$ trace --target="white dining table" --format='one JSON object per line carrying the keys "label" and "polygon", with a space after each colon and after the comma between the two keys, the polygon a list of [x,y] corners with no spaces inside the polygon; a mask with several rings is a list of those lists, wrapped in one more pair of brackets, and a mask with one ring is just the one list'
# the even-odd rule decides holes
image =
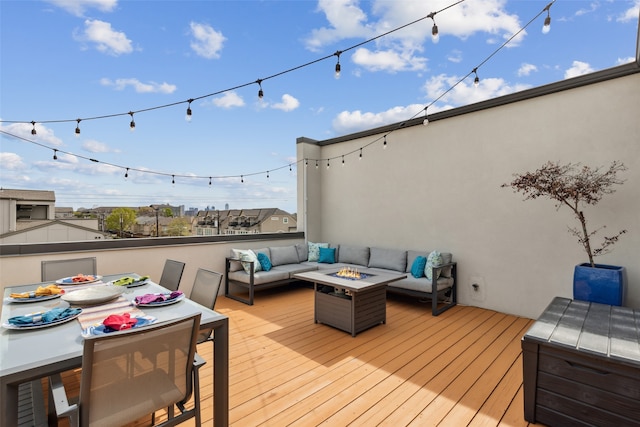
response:
{"label": "white dining table", "polygon": [[[46,328],[23,330],[0,328],[0,427],[13,427],[17,425],[18,409],[18,388],[20,384],[43,378],[72,369],[80,368],[82,364],[83,341],[82,330],[78,318],[64,323]],[[214,328],[213,355],[214,364],[213,375],[214,422],[216,426],[228,427],[229,357],[228,317],[196,303],[185,297],[182,301],[174,304],[143,309],[145,314],[156,317],[157,323],[201,312],[201,329]],[[70,304],[60,298],[30,303],[17,303],[7,300],[11,293],[33,291],[43,283],[36,284],[6,287],[4,295],[0,323],[5,323],[10,317],[49,310],[55,308],[66,308]],[[144,285],[127,289],[123,295],[127,299],[133,301],[135,296],[158,292],[168,292],[168,290],[151,281]],[[141,277],[134,273],[105,276],[102,280],[106,282],[123,277]]]}

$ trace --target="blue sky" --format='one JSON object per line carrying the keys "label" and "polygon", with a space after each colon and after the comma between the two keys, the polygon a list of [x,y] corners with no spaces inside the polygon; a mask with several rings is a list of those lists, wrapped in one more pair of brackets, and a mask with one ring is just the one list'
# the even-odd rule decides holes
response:
{"label": "blue sky", "polygon": [[[55,190],[57,206],[143,206],[160,202],[188,207],[243,208],[276,207],[296,212],[296,138],[303,136],[321,140],[410,119],[429,105],[429,114],[631,62],[635,56],[640,0],[591,1],[557,0],[550,6],[551,27],[546,35],[542,31],[548,1],[452,0],[357,1],[353,0],[289,1],[192,1],[92,0],[0,1],[0,188]],[[433,13],[437,14],[382,37],[376,37]],[[340,50],[341,78],[335,79],[336,52]],[[498,48],[539,14],[535,20],[502,49]],[[474,88],[474,74],[458,83],[475,68],[481,84]],[[191,122],[185,119],[189,99],[193,99]],[[434,20],[440,33],[436,43],[431,36]],[[135,131],[131,132],[129,111],[134,111]],[[259,78],[265,97],[258,99]],[[82,132],[75,136],[76,124]]]}

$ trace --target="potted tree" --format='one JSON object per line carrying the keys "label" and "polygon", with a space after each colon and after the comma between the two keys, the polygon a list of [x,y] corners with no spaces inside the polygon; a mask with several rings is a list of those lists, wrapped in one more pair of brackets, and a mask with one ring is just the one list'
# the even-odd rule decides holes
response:
{"label": "potted tree", "polygon": [[596,247],[592,246],[592,238],[606,225],[592,231],[588,230],[585,215],[582,209],[586,205],[596,205],[604,195],[615,192],[614,185],[621,185],[624,181],[618,178],[618,173],[626,170],[624,164],[614,160],[607,169],[584,166],[578,163],[563,164],[548,162],[536,171],[522,174],[515,174],[512,183],[502,184],[502,187],[510,187],[516,192],[524,194],[526,200],[544,197],[555,201],[557,210],[564,206],[571,210],[579,223],[579,227],[570,227],[569,232],[576,237],[588,256],[589,262],[575,266],[573,287],[574,299],[584,300],[614,305],[623,305],[626,291],[626,272],[624,267],[595,263],[593,258],[608,252],[626,230],[622,230],[610,237],[604,237],[600,245]]}

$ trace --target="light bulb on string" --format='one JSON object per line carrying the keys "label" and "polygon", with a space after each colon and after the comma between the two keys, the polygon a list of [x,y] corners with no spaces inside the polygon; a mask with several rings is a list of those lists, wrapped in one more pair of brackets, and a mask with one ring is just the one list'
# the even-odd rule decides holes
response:
{"label": "light bulb on string", "polygon": [[436,25],[434,17],[435,17],[436,12],[432,12],[427,16],[432,19],[433,23],[431,34],[432,32],[432,43],[437,44],[439,40],[439,35],[438,26]]}
{"label": "light bulb on string", "polygon": [[475,74],[474,83],[473,83],[476,88],[479,86],[480,80],[477,74],[477,68],[475,68],[471,71]]}
{"label": "light bulb on string", "polygon": [[316,160],[315,164],[315,168],[318,169],[319,165],[318,164],[318,160]]}
{"label": "light bulb on string", "polygon": [[337,52],[333,54],[336,56],[337,56],[337,62],[335,66],[335,78],[338,79],[340,78],[341,71],[340,58],[342,51],[335,51]]}
{"label": "light bulb on string", "polygon": [[359,156],[359,160],[362,160],[363,156],[363,152],[362,154],[363,149],[361,147],[360,149]]}
{"label": "light bulb on string", "polygon": [[326,168],[329,169],[330,167],[330,161],[331,160],[327,159],[327,163]]}
{"label": "light bulb on string", "polygon": [[267,179],[269,179],[269,171],[267,171],[266,176]]}
{"label": "light bulb on string", "polygon": [[191,104],[193,101],[193,99],[189,99],[188,102],[188,107],[186,111],[186,113],[185,120],[190,123],[192,118],[192,115]]}
{"label": "light bulb on string", "polygon": [[134,113],[135,112],[130,111],[128,114],[131,116],[130,129],[131,132],[135,131],[135,127],[136,125],[133,117]]}
{"label": "light bulb on string", "polygon": [[213,185],[212,184],[212,177],[209,177],[209,186]]}
{"label": "light bulb on string", "polygon": [[36,129],[35,127],[36,123],[37,122],[33,121],[30,123],[34,126],[33,127],[31,131],[31,135],[35,135],[37,134]]}
{"label": "light bulb on string", "polygon": [[126,171],[124,177],[126,181],[128,178],[128,174],[129,168],[126,168]]}
{"label": "light bulb on string", "polygon": [[77,120],[77,125],[75,131],[75,136],[78,137],[79,137],[81,132],[79,126],[79,122],[80,124],[81,120],[79,117]]}
{"label": "light bulb on string", "polygon": [[345,166],[345,162],[344,155],[342,155],[342,166],[344,167]]}
{"label": "light bulb on string", "polygon": [[244,179],[242,174],[241,177],[241,183],[244,183]]}
{"label": "light bulb on string", "polygon": [[305,158],[305,167],[308,167],[308,159]]}
{"label": "light bulb on string", "polygon": [[57,155],[57,151],[59,150],[55,149],[54,148],[53,160],[57,160],[58,159]]}
{"label": "light bulb on string", "polygon": [[292,172],[292,166],[293,165],[289,164],[289,171]]}
{"label": "light bulb on string", "polygon": [[258,97],[261,101],[263,99],[264,93],[261,85],[262,79],[258,79],[256,82],[259,86]]}
{"label": "light bulb on string", "polygon": [[172,185],[175,185],[175,177],[176,176],[172,175]]}
{"label": "light bulb on string", "polygon": [[425,113],[425,116],[423,121],[423,125],[426,126],[429,124],[428,114],[427,109],[428,111],[428,107],[427,105],[424,109]]}
{"label": "light bulb on string", "polygon": [[386,149],[387,147],[387,142],[386,135],[384,135],[383,145],[383,149]]}
{"label": "light bulb on string", "polygon": [[542,29],[542,33],[545,34],[549,33],[550,29],[551,18],[550,17],[550,9],[551,3],[544,9],[547,10],[547,16],[544,21],[544,23]]}

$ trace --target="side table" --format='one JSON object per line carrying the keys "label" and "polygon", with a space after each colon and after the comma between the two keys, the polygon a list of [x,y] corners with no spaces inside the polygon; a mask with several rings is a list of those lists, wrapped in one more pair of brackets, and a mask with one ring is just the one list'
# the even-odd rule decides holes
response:
{"label": "side table", "polygon": [[524,418],[530,422],[538,422],[551,426],[640,426],[640,310],[556,297],[522,338],[524,394]]}

